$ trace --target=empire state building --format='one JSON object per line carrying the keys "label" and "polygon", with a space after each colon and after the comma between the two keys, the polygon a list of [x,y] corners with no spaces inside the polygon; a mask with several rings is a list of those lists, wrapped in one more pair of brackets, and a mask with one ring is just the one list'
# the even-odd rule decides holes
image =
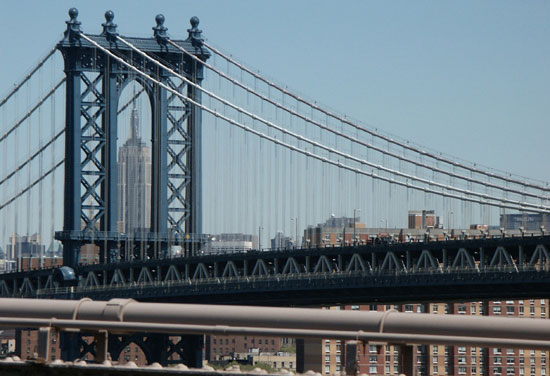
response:
{"label": "empire state building", "polygon": [[122,147],[119,148],[118,157],[118,190],[119,204],[118,211],[119,215],[118,228],[118,232],[123,232],[128,234],[136,232],[149,232],[151,224],[151,149],[142,141],[139,129],[139,115],[134,103],[131,115],[130,128],[130,136]]}

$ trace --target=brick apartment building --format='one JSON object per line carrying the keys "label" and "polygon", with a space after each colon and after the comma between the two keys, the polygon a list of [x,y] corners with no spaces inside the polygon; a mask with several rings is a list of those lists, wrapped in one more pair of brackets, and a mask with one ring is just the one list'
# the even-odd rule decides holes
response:
{"label": "brick apartment building", "polygon": [[[544,376],[548,374],[548,362],[549,352],[527,349],[485,348],[466,346],[419,345],[414,348],[414,361],[417,375],[426,375],[503,376]],[[550,301],[546,299],[529,299],[531,300],[481,301],[446,304],[442,303],[392,305],[350,305],[342,307],[333,307],[332,309],[371,311],[383,311],[394,309],[403,312],[412,312],[438,314],[476,315],[510,317],[548,319],[547,307]],[[367,345],[358,348],[358,373],[370,375],[386,375],[399,374],[398,357],[398,348],[390,345]],[[322,366],[312,370],[327,374],[336,374],[343,371],[344,363],[344,345],[343,341],[326,340],[322,342],[321,351],[317,359],[309,359],[310,364],[318,363]]]}

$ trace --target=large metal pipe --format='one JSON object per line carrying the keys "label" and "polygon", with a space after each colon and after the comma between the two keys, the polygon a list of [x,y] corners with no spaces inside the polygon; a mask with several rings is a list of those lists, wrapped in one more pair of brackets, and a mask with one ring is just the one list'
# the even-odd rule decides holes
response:
{"label": "large metal pipe", "polygon": [[107,302],[86,300],[76,301],[21,299],[0,299],[0,317],[8,317],[100,321],[114,321],[130,323],[151,323],[260,328],[314,330],[328,330],[348,332],[390,333],[424,335],[520,339],[534,341],[547,341],[550,337],[550,320],[492,317],[400,313],[395,311],[375,312],[346,311],[297,308],[203,305],[150,303],[140,303],[132,300],[116,299]]}
{"label": "large metal pipe", "polygon": [[366,342],[401,344],[429,344],[516,348],[550,350],[550,341],[529,340],[521,339],[475,337],[463,336],[435,335],[415,334],[342,331],[320,329],[316,330],[275,328],[236,327],[213,325],[209,326],[201,325],[169,324],[103,321],[45,319],[18,318],[0,318],[0,327],[14,327],[37,328],[51,327],[61,330],[80,330],[84,332],[99,332],[105,330],[114,334],[126,334],[138,332],[149,332],[175,335],[184,334],[205,334],[251,336],[256,335],[284,337],[330,339],[347,340],[358,340]]}

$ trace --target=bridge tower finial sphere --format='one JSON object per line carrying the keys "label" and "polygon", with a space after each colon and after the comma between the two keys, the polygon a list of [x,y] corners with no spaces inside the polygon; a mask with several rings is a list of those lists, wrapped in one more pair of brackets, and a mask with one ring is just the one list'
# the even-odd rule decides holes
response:
{"label": "bridge tower finial sphere", "polygon": [[105,18],[107,22],[112,22],[114,18],[114,16],[115,16],[113,11],[111,10],[107,10],[105,13]]}
{"label": "bridge tower finial sphere", "polygon": [[197,16],[193,16],[190,20],[190,25],[191,23],[192,28],[197,28],[200,22],[199,18]]}
{"label": "bridge tower finial sphere", "polygon": [[71,20],[75,20],[78,16],[79,12],[77,8],[74,7],[69,9],[68,14],[71,19]]}
{"label": "bridge tower finial sphere", "polygon": [[165,16],[162,14],[158,14],[155,18],[155,20],[157,24],[157,26],[163,26],[163,25],[165,21]]}

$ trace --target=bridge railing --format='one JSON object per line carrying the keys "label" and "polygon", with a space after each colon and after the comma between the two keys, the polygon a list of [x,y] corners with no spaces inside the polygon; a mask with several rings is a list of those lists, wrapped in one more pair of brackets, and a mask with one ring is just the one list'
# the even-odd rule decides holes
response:
{"label": "bridge railing", "polygon": [[[37,299],[0,299],[0,327],[19,327],[39,329],[38,360],[45,362],[50,360],[51,335],[53,331],[67,331],[89,333],[95,337],[95,361],[102,362],[107,359],[109,334],[118,335],[137,332],[162,333],[172,335],[201,335],[205,334],[224,335],[264,335],[305,339],[339,339],[357,347],[357,342],[401,345],[400,369],[401,373],[412,375],[413,368],[411,343],[417,344],[512,348],[550,350],[550,324],[549,320],[450,315],[440,315],[416,313],[401,313],[393,310],[382,312],[348,311],[294,308],[257,307],[148,303],[139,303],[130,299],[116,299],[106,302],[85,299],[78,301],[52,301]],[[350,364],[350,368],[356,368],[357,364]]]}
{"label": "bridge railing", "polygon": [[332,279],[356,277],[365,277],[396,278],[414,275],[419,277],[426,276],[441,275],[447,273],[451,274],[475,276],[486,273],[501,273],[508,274],[512,273],[550,271],[549,266],[543,267],[525,265],[520,268],[506,265],[507,266],[487,266],[482,268],[458,267],[453,267],[434,269],[401,270],[374,272],[349,271],[314,273],[288,274],[244,276],[216,277],[197,279],[188,278],[178,281],[172,281],[131,282],[123,285],[117,284],[92,287],[81,286],[75,287],[60,287],[48,289],[40,289],[36,291],[37,297],[62,295],[70,296],[76,293],[83,294],[87,292],[118,291],[122,288],[134,290],[154,289],[160,292],[164,289],[185,288],[187,293],[198,288],[202,289],[207,286],[216,286],[216,290],[224,286],[249,285],[253,286],[257,283],[266,282],[280,283],[285,282],[299,282]]}

